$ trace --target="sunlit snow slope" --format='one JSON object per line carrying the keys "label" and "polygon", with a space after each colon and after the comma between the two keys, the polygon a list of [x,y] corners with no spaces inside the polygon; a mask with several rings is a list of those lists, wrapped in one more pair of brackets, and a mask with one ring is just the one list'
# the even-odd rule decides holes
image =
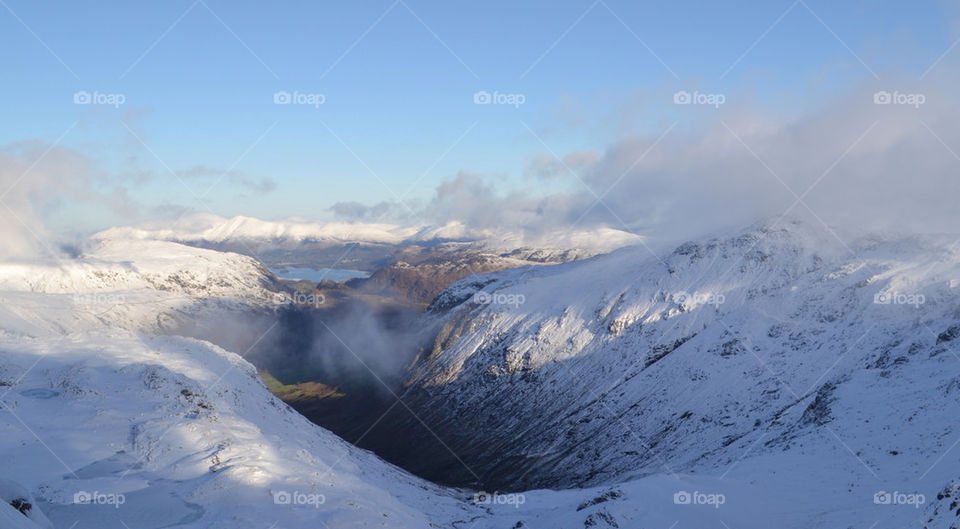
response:
{"label": "sunlit snow slope", "polygon": [[[793,513],[804,527],[854,526],[901,527],[936,516],[932,527],[958,522],[957,494],[945,494],[960,475],[960,411],[960,251],[956,237],[870,237],[844,245],[819,226],[786,222],[760,225],[742,233],[684,244],[659,258],[641,247],[554,267],[510,270],[461,280],[434,300],[429,318],[444,324],[433,349],[424,351],[409,382],[412,406],[485,483],[512,489],[611,485],[650,475],[692,474],[722,478],[706,490],[720,493],[746,481],[786,502],[780,517],[786,522]],[[874,494],[885,491],[926,496],[919,506],[874,503]],[[719,512],[736,510],[731,499]],[[466,482],[473,477],[459,468]]]}

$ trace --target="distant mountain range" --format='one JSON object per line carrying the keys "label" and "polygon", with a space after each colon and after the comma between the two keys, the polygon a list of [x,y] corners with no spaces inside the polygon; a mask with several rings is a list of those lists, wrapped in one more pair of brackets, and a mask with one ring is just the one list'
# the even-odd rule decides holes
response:
{"label": "distant mountain range", "polygon": [[252,255],[269,265],[279,264],[334,268],[352,268],[371,272],[390,261],[390,256],[404,246],[428,246],[452,242],[472,243],[492,251],[509,252],[519,249],[547,250],[559,253],[572,249],[591,254],[601,253],[641,241],[643,237],[620,230],[608,228],[576,230],[559,230],[548,233],[526,234],[521,231],[473,229],[455,221],[442,226],[430,225],[405,226],[381,223],[311,222],[296,220],[266,221],[248,217],[225,218],[210,214],[192,214],[173,221],[150,223],[137,226],[111,228],[95,234],[93,238],[116,240],[165,240]]}

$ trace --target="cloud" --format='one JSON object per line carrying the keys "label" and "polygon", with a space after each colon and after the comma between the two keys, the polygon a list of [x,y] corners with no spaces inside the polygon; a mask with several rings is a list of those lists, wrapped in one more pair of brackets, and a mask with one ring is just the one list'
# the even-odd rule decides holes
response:
{"label": "cloud", "polygon": [[[551,155],[535,155],[523,172],[529,181],[536,182],[576,172],[580,180],[572,179],[565,191],[536,192],[499,189],[492,179],[465,170],[439,184],[432,199],[415,212],[422,221],[435,223],[460,222],[473,229],[513,229],[531,239],[560,230],[612,227],[671,242],[786,214],[840,231],[957,232],[960,219],[955,197],[960,196],[960,106],[950,90],[951,82],[918,83],[886,76],[886,83],[868,83],[852,88],[815,109],[800,115],[742,104],[719,109],[689,105],[676,108],[677,127],[661,138],[663,131],[621,139],[609,145],[603,152],[571,151],[558,160]],[[897,101],[877,105],[874,95],[886,91]],[[376,211],[391,211],[389,202],[376,205]]]}
{"label": "cloud", "polygon": [[92,195],[93,174],[88,160],[71,150],[37,141],[23,141],[0,147],[0,238],[4,242],[4,259],[26,259],[40,255],[59,256],[59,251],[39,215],[41,209],[62,200],[89,199]]}
{"label": "cloud", "polygon": [[601,158],[601,154],[595,151],[577,150],[569,153],[559,159],[551,154],[540,153],[532,157],[525,168],[524,175],[529,178],[533,177],[547,180],[557,178],[570,177],[571,171],[578,174],[594,165]]}
{"label": "cloud", "polygon": [[383,201],[372,205],[366,205],[356,201],[337,202],[328,209],[338,219],[367,222],[401,222],[412,221],[411,211],[414,206],[401,204],[396,202]]}
{"label": "cloud", "polygon": [[[225,181],[240,187],[246,191],[260,195],[268,194],[276,189],[277,185],[275,180],[266,177],[254,178],[240,171],[213,167],[201,164],[192,166],[186,169],[174,171],[177,176],[187,182],[194,181],[201,181],[213,191],[220,182]],[[196,190],[202,195],[207,189]]]}
{"label": "cloud", "polygon": [[[513,232],[529,243],[548,241],[558,233],[605,228],[620,229],[670,243],[723,229],[731,229],[786,213],[842,231],[956,232],[960,219],[955,203],[960,187],[960,107],[952,89],[955,80],[949,70],[935,70],[925,82],[885,74],[882,81],[853,86],[815,108],[793,111],[728,92],[724,106],[673,105],[669,93],[650,94],[651,102],[630,104],[649,113],[653,99],[661,101],[658,119],[647,119],[646,132],[613,140],[601,151],[574,149],[556,158],[548,149],[532,154],[519,170],[523,180],[504,186],[501,179],[463,170],[442,181],[431,196],[407,202],[337,202],[329,210],[337,219],[410,225],[463,225],[463,233]],[[152,205],[152,209],[136,204],[127,185],[140,186],[141,174],[126,179],[99,171],[88,159],[73,151],[37,142],[22,142],[0,148],[0,190],[12,188],[0,207],[3,234],[13,256],[41,252],[48,234],[39,220],[54,211],[80,202],[103,204],[118,215],[153,217],[191,210],[179,204]],[[197,164],[177,173],[187,181],[214,183],[219,179],[254,193],[269,193],[276,185],[271,179],[255,179],[243,173]],[[873,95],[888,91],[895,101],[877,105]],[[779,103],[788,108],[789,98]]]}
{"label": "cloud", "polygon": [[960,162],[955,154],[960,145],[960,109],[947,92],[929,88],[919,92],[906,90],[898,95],[919,93],[926,99],[922,105],[875,104],[874,97],[884,86],[866,84],[797,119],[775,122],[760,113],[742,110],[724,114],[698,128],[672,134],[645,155],[655,137],[629,139],[613,145],[584,180],[602,200],[603,204],[585,213],[585,222],[620,222],[660,237],[683,237],[727,226],[741,225],[763,217],[776,217],[788,212],[843,230],[956,231],[960,218],[952,204],[960,188]]}
{"label": "cloud", "polygon": [[553,193],[542,197],[520,191],[500,192],[494,183],[475,173],[460,172],[455,177],[444,182],[438,186],[432,199],[423,210],[424,217],[436,223],[459,222],[476,229],[502,229],[526,232],[537,232],[549,226],[563,225],[569,222],[569,212],[581,199],[571,193]]}
{"label": "cloud", "polygon": [[107,215],[111,221],[117,218],[135,218],[144,209],[130,194],[126,184],[130,178],[108,174],[88,157],[70,148],[36,140],[29,140],[0,146],[0,235],[4,248],[2,259],[13,260],[32,259],[40,257],[60,258],[65,256],[61,249],[65,234],[50,229],[51,220],[61,220],[72,229],[80,229],[84,221],[95,215]]}

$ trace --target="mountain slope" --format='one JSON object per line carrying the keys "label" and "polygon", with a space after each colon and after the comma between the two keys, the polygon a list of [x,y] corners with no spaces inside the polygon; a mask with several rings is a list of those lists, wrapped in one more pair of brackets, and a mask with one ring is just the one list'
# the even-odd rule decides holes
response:
{"label": "mountain slope", "polygon": [[513,268],[555,264],[590,257],[591,253],[575,250],[553,250],[522,248],[504,252],[493,251],[483,243],[445,243],[427,246],[409,245],[397,252],[392,262],[374,272],[369,278],[353,280],[350,284],[366,292],[389,293],[424,307],[448,286],[458,280],[471,275]]}
{"label": "mountain slope", "polygon": [[142,289],[157,290],[199,297],[231,297],[245,296],[275,287],[274,280],[266,269],[254,260],[240,255],[197,249],[170,242],[103,239],[92,241],[80,256],[38,263],[0,262],[0,289],[7,291],[21,291],[55,293],[99,292]]}
{"label": "mountain slope", "polygon": [[53,327],[61,332],[80,331],[103,325],[153,333],[164,333],[177,328],[185,322],[203,321],[239,311],[269,310],[288,299],[272,274],[258,262],[245,256],[195,248],[175,243],[158,241],[92,241],[78,257],[30,263],[16,262],[0,262],[0,325],[5,329],[32,335],[49,331]]}
{"label": "mountain slope", "polygon": [[[0,265],[0,460],[7,480],[0,487],[0,521],[14,527],[98,527],[432,527],[480,528],[711,527],[949,527],[956,522],[960,458],[955,424],[960,384],[957,251],[941,238],[867,239],[836,251],[812,229],[792,224],[783,229],[759,228],[731,237],[683,245],[661,261],[636,249],[557,266],[509,270],[462,280],[436,298],[426,319],[443,327],[434,347],[423,352],[403,399],[445,442],[408,436],[414,429],[397,430],[392,443],[442,467],[452,481],[461,473],[481,475],[489,494],[439,487],[391,466],[310,423],[272,397],[242,356],[197,339],[163,335],[165,318],[227,318],[276,303],[270,275],[248,258],[166,243],[108,242],[74,262]],[[495,492],[547,486],[591,486],[584,489]]]}
{"label": "mountain slope", "polygon": [[[424,353],[408,383],[411,406],[488,485],[513,489],[608,485],[652,474],[696,473],[762,480],[768,488],[799,496],[823,516],[874,511],[873,493],[883,490],[924,492],[929,499],[960,472],[959,453],[948,452],[958,435],[953,425],[960,400],[960,359],[957,355],[960,255],[952,238],[866,238],[845,249],[814,228],[795,223],[779,227],[761,226],[730,237],[685,244],[660,260],[638,248],[554,267],[507,271],[464,279],[437,297],[430,309],[443,328],[433,349]],[[456,464],[439,461],[422,472],[455,472]],[[475,480],[461,471],[461,483]]]}
{"label": "mountain slope", "polygon": [[[250,258],[161,242],[104,242],[81,258],[43,265],[9,264],[0,267],[0,296],[6,301],[0,315],[0,459],[5,476],[33,495],[31,506],[51,520],[55,527],[234,527],[305,526],[424,527],[479,515],[483,510],[463,501],[462,494],[446,491],[411,476],[319,428],[270,395],[249,362],[210,343],[183,337],[156,335],[163,317],[222,318],[274,304],[276,293],[269,291],[272,276]],[[2,514],[22,526],[28,518],[6,509]],[[77,502],[86,495],[93,503]]]}

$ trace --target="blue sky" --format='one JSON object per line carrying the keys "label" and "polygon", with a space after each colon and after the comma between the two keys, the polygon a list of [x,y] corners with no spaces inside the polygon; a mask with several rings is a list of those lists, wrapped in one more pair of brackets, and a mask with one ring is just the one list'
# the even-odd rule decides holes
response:
{"label": "blue sky", "polygon": [[[954,43],[956,12],[945,3],[857,1],[681,2],[574,1],[556,2],[425,2],[420,0],[352,2],[247,2],[225,1],[58,2],[3,0],[0,10],[0,117],[0,145],[33,139],[63,145],[89,157],[136,201],[148,206],[181,205],[225,215],[329,217],[328,207],[340,201],[378,202],[399,197],[428,199],[437,185],[463,171],[489,178],[504,189],[554,189],[578,185],[569,179],[549,182],[525,177],[525,169],[535,157],[581,150],[600,150],[625,137],[656,134],[672,122],[696,126],[669,98],[677,89],[720,93],[778,113],[798,114],[854,84],[893,72],[919,76]],[[237,173],[220,179],[201,204],[170,172],[207,173],[206,180],[184,178],[200,194],[228,168]],[[474,104],[474,93],[483,90],[524,96],[521,106]],[[73,104],[74,92],[124,95],[122,106]],[[323,94],[323,105],[276,105],[274,93]],[[81,222],[95,226],[118,221],[102,211]],[[960,57],[943,56],[944,68]]]}

